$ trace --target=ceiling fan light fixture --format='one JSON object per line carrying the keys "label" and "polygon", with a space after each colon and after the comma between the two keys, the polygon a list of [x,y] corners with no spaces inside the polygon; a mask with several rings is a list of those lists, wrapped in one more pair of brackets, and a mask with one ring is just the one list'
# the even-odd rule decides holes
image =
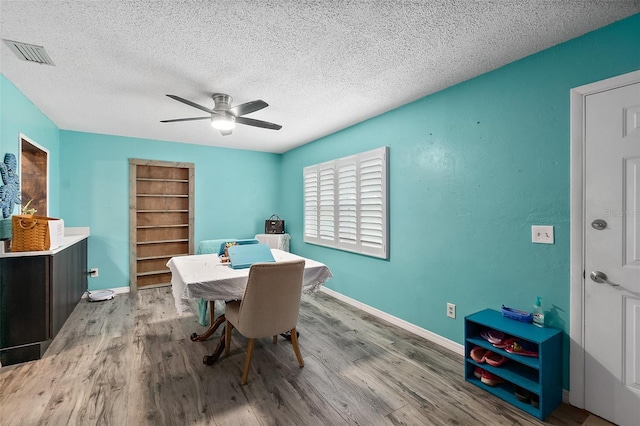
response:
{"label": "ceiling fan light fixture", "polygon": [[220,115],[216,114],[217,115],[212,115],[211,120],[211,124],[214,129],[221,131],[229,131],[235,129],[235,116],[228,114],[224,115]]}
{"label": "ceiling fan light fixture", "polygon": [[164,120],[160,120],[164,123],[201,120],[210,119],[212,127],[220,132],[222,136],[231,135],[236,123],[255,127],[276,130],[280,130],[283,126],[265,121],[244,117],[244,115],[258,111],[268,106],[266,102],[262,100],[256,100],[231,107],[232,98],[229,95],[218,93],[212,95],[214,103],[214,109],[206,107],[175,95],[167,94],[166,96],[182,103],[206,112],[211,115],[204,117],[194,117]]}

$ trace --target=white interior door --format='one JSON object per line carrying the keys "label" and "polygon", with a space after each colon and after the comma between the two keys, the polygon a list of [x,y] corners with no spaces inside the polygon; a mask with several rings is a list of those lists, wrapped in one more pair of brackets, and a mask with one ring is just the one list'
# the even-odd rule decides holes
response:
{"label": "white interior door", "polygon": [[585,186],[585,302],[584,310],[585,378],[585,409],[619,425],[640,425],[640,82],[622,87],[587,96],[585,107],[585,159],[586,163]]}

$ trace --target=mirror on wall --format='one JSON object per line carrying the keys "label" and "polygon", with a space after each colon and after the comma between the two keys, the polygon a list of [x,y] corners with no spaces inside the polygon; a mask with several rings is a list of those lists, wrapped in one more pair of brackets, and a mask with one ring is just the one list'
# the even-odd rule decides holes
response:
{"label": "mirror on wall", "polygon": [[38,215],[44,216],[48,216],[49,168],[49,151],[22,135],[20,135],[20,181],[21,199],[23,208],[31,199],[31,202],[28,207],[36,209]]}

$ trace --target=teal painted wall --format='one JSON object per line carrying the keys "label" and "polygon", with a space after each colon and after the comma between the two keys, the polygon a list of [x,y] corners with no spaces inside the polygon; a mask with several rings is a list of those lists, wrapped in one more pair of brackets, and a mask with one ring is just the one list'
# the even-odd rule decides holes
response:
{"label": "teal painted wall", "polygon": [[[250,236],[263,230],[264,219],[274,212],[285,218],[295,252],[327,263],[335,276],[326,285],[339,292],[457,342],[463,343],[463,315],[503,304],[529,310],[537,295],[543,296],[547,317],[556,327],[569,331],[569,92],[570,88],[640,69],[640,14],[445,90],[285,154],[277,155],[59,130],[13,84],[0,75],[0,152],[17,152],[17,134],[21,133],[51,150],[51,214],[65,219],[67,226],[90,226],[89,267],[100,267],[100,277],[89,280],[91,289],[120,287],[128,284],[128,158],[192,162],[196,164],[196,241],[223,236]],[[385,145],[390,147],[390,260],[381,260],[307,244],[302,242],[302,167]],[[530,241],[530,225],[547,224],[556,226],[556,245],[533,245]],[[445,302],[456,303],[459,317],[454,321],[445,317]],[[564,388],[568,388],[568,339],[565,335],[565,369]]]}
{"label": "teal painted wall", "polygon": [[[20,146],[19,142],[21,134],[49,151],[50,173],[49,214],[56,217],[59,213],[59,173],[60,165],[59,134],[57,126],[35,106],[32,102],[27,99],[17,87],[0,73],[0,161],[3,161],[5,153],[11,153],[20,158]],[[15,206],[14,213],[19,213],[19,208]],[[46,212],[38,212],[38,214],[46,214]],[[25,204],[30,200],[23,200]]]}
{"label": "teal painted wall", "polygon": [[273,183],[278,181],[280,170],[280,155],[169,142],[68,131],[60,131],[60,150],[64,165],[61,169],[61,214],[66,226],[90,226],[88,267],[99,267],[99,277],[88,279],[91,290],[129,286],[129,158],[169,161],[190,162],[195,164],[195,241],[225,237],[246,238],[264,232],[264,220],[277,209],[279,192]]}
{"label": "teal painted wall", "polygon": [[[281,207],[295,252],[328,264],[335,276],[325,285],[347,296],[462,344],[464,316],[488,307],[499,309],[501,304],[530,311],[537,295],[542,296],[548,322],[565,331],[564,388],[568,388],[570,229],[570,88],[640,69],[640,14],[432,95],[282,155],[282,188],[288,195]],[[302,167],[379,147],[390,146],[390,259],[382,260],[303,243]],[[531,244],[531,225],[554,225],[555,245]],[[457,304],[457,320],[446,318],[446,302]]]}
{"label": "teal painted wall", "polygon": [[100,268],[100,277],[89,279],[90,290],[128,286],[129,280],[128,258],[129,248],[128,211],[129,189],[129,158],[137,158],[170,161],[193,162],[196,170],[195,197],[196,208],[195,241],[223,237],[250,237],[264,231],[264,220],[278,210],[281,194],[274,183],[280,180],[280,155],[273,154],[95,134],[59,130],[56,125],[41,112],[4,76],[0,74],[0,157],[9,152],[19,155],[19,137],[21,133],[50,151],[50,198],[49,215],[63,218],[67,227],[88,226],[92,229],[89,244],[89,266]]}

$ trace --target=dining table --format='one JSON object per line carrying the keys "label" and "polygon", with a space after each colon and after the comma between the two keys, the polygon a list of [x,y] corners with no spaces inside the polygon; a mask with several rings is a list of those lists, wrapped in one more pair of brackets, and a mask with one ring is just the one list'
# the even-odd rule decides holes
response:
{"label": "dining table", "polygon": [[[178,314],[182,315],[189,305],[189,299],[203,299],[209,301],[209,311],[210,319],[208,329],[202,333],[193,333],[189,338],[195,342],[204,341],[214,334],[225,321],[224,313],[215,318],[214,307],[214,301],[226,301],[242,300],[247,283],[250,268],[234,269],[229,262],[223,262],[218,254],[203,254],[172,257],[167,264],[171,272],[172,293]],[[311,293],[319,290],[326,280],[332,277],[330,269],[323,263],[278,249],[270,249],[275,262],[291,261],[301,259],[305,260],[305,265],[302,288],[302,293]],[[204,356],[203,363],[210,365],[217,360],[224,349],[224,329],[213,354]]]}

